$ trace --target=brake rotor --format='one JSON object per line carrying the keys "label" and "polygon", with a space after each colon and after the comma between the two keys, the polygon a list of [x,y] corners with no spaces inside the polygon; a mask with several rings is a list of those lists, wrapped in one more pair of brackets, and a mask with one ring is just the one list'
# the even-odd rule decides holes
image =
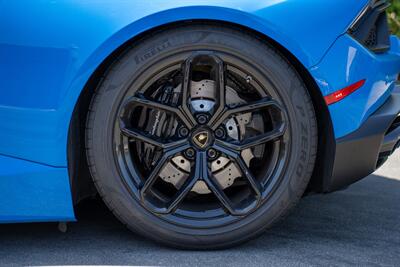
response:
{"label": "brake rotor", "polygon": [[[192,80],[190,90],[191,102],[190,102],[192,109],[196,112],[208,112],[212,110],[216,104],[215,82],[211,80],[203,80],[196,82]],[[182,156],[176,156],[169,162],[166,165],[160,173],[161,179],[173,185],[178,189],[180,188],[188,177],[192,166],[189,160]],[[241,172],[235,164],[228,158],[221,156],[211,162],[211,171],[215,178],[219,186],[223,189],[230,187],[234,183],[236,179],[242,177]],[[231,117],[225,124],[226,131],[228,136],[233,139],[239,141],[244,138],[246,131],[246,126],[252,122],[252,113],[246,113]],[[226,104],[229,106],[235,106],[246,103],[237,93],[233,88],[226,86]],[[200,180],[193,187],[191,191],[200,194],[207,194],[211,192],[205,183]],[[248,168],[251,160],[254,156],[251,149],[247,149],[242,151],[241,155]],[[173,90],[177,92],[181,91],[181,84]]]}

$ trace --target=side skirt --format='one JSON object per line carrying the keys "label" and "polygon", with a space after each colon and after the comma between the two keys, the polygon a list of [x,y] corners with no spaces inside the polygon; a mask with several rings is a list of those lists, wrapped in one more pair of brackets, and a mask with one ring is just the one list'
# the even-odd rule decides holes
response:
{"label": "side skirt", "polygon": [[68,221],[75,221],[75,217],[72,204],[71,193],[67,168],[56,168],[32,162],[0,155],[0,223],[33,222]]}

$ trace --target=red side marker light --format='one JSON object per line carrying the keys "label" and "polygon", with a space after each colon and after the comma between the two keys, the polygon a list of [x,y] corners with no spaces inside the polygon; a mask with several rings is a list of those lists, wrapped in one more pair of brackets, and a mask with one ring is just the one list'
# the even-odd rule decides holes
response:
{"label": "red side marker light", "polygon": [[360,88],[365,84],[366,80],[367,79],[363,79],[363,80],[357,82],[349,86],[335,92],[331,94],[324,97],[325,100],[327,105],[330,105],[337,102],[341,100]]}

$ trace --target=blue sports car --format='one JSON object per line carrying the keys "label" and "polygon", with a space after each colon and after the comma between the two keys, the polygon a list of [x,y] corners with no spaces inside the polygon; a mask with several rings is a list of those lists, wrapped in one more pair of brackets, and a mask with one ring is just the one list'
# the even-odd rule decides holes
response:
{"label": "blue sports car", "polygon": [[60,221],[75,221],[74,204],[98,193],[117,218],[129,228],[145,236],[168,245],[183,248],[208,249],[232,246],[254,238],[280,219],[307,193],[326,193],[340,189],[366,176],[378,168],[399,145],[400,127],[400,39],[390,34],[386,16],[387,0],[336,0],[326,1],[304,0],[194,0],[110,1],[49,0],[27,1],[0,1],[0,223]]}

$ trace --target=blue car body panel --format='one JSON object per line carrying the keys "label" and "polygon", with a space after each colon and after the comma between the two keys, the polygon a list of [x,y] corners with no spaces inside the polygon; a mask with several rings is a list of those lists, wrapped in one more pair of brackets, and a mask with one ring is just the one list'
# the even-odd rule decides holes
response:
{"label": "blue car body panel", "polygon": [[328,95],[336,91],[366,78],[366,82],[363,87],[341,101],[329,106],[329,109],[333,123],[335,137],[340,138],[358,129],[363,122],[375,111],[383,104],[394,88],[400,69],[400,52],[399,39],[393,35],[391,39],[391,50],[382,54],[375,54],[364,47],[348,35],[342,35],[334,44],[320,63],[309,70],[315,78],[321,90],[323,95]]}
{"label": "blue car body panel", "polygon": [[56,168],[10,157],[0,156],[0,217],[0,222],[8,223],[19,222],[50,221],[73,221],[74,217],[68,176],[68,172],[66,168]]}
{"label": "blue car body panel", "polygon": [[[247,0],[235,1],[138,1],[16,1],[2,2],[0,30],[0,51],[1,65],[0,80],[3,93],[0,99],[0,153],[59,167],[66,167],[66,145],[68,124],[75,104],[83,88],[91,75],[107,56],[124,43],[140,33],[158,26],[177,21],[193,19],[204,19],[221,20],[242,25],[258,31],[273,39],[289,50],[294,55],[307,67],[317,64],[338,36],[344,32],[355,17],[365,5],[367,1],[335,1],[287,0],[251,1]],[[343,18],[338,21],[334,12],[326,12],[322,15],[317,11],[338,9],[338,5]],[[191,6],[200,4],[204,6]]]}
{"label": "blue car body panel", "polygon": [[[157,27],[175,22],[191,20],[212,20],[238,24],[261,33],[283,46],[312,74],[320,87],[322,94],[326,95],[362,78],[368,76],[368,82],[361,92],[357,92],[341,102],[330,107],[336,139],[353,131],[383,102],[390,91],[399,67],[399,49],[397,37],[392,39],[393,49],[384,55],[373,55],[349,37],[346,32],[350,24],[366,5],[368,0],[352,1],[345,0],[325,1],[303,0],[268,0],[264,1],[244,0],[134,1],[42,1],[0,1],[0,156],[0,221],[70,220],[74,218],[70,194],[67,166],[67,143],[69,123],[78,98],[92,74],[110,54],[123,44],[142,33]],[[374,69],[363,68],[364,65]]]}

